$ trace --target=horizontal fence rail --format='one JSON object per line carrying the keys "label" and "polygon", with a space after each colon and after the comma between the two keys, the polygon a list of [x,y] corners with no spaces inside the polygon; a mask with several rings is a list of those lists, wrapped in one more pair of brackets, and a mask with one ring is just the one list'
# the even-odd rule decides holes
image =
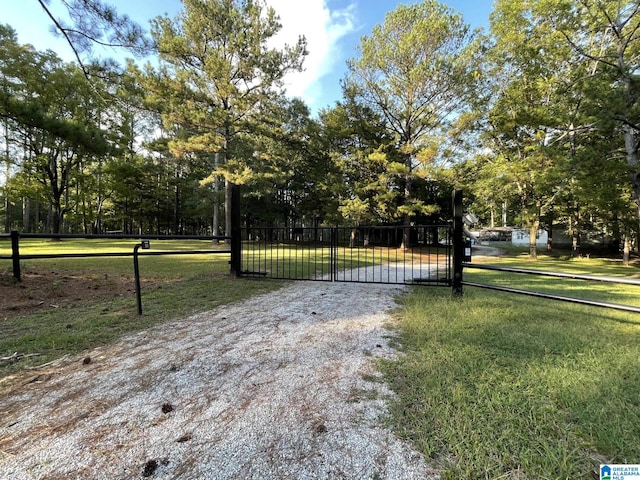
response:
{"label": "horizontal fence rail", "polygon": [[[53,240],[74,239],[107,239],[111,240],[115,239],[136,240],[210,240],[212,241],[217,240],[222,241],[231,239],[231,237],[225,236],[209,236],[187,235],[162,235],[142,234],[138,235],[132,234],[55,234],[33,233],[24,233],[16,232],[20,238],[49,239]],[[11,238],[14,233],[1,233],[0,238]]]}
{"label": "horizontal fence rail", "polygon": [[[524,295],[597,307],[601,307],[635,313],[640,313],[640,307],[614,303],[560,295],[536,291],[527,290],[497,285],[479,283],[475,282],[463,281],[463,285],[474,287]],[[640,287],[640,280],[631,279],[620,277],[586,275],[552,271],[484,265],[469,263],[463,263],[464,268],[468,268],[520,274],[542,276],[608,283],[632,285]]]}
{"label": "horizontal fence rail", "polygon": [[188,240],[209,241],[231,241],[231,237],[223,236],[169,235],[134,235],[112,234],[56,234],[22,233],[15,231],[9,234],[5,233],[0,234],[0,240],[7,239],[11,240],[11,255],[0,255],[0,260],[11,260],[13,277],[17,280],[21,280],[20,262],[23,260],[79,258],[122,257],[178,255],[231,254],[231,249],[211,250],[183,250],[147,251],[141,253],[132,251],[128,252],[107,252],[71,253],[24,254],[20,252],[20,239],[29,239],[61,240],[70,239],[99,240],[120,240],[147,241],[151,240],[164,241]]}
{"label": "horizontal fence rail", "polygon": [[270,227],[243,228],[242,233],[242,259],[241,276],[260,276],[278,279],[390,284],[451,285],[451,229],[449,225],[405,226],[318,227],[314,228]]}
{"label": "horizontal fence rail", "polygon": [[[133,252],[105,252],[101,253],[77,253],[43,254],[20,254],[19,258],[22,260],[66,258],[79,258],[122,257],[129,257],[133,256]],[[154,256],[177,255],[215,254],[230,254],[231,250],[217,250],[213,251],[209,250],[176,250],[174,251],[169,250],[165,251],[159,251],[139,253],[140,256]],[[4,255],[0,255],[0,259],[8,260],[13,258],[12,256]]]}
{"label": "horizontal fence rail", "polygon": [[529,274],[533,275],[575,279],[588,281],[592,281],[608,283],[614,283],[640,286],[640,280],[631,279],[622,277],[600,276],[578,274],[531,269],[507,267],[501,267],[489,265],[482,265],[469,263],[465,263],[462,265],[466,268],[472,268],[476,269],[500,271],[504,272],[513,273]]}

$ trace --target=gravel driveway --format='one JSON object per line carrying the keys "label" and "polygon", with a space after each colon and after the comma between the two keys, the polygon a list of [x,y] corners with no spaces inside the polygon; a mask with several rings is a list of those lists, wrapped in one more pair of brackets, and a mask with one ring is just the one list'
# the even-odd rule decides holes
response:
{"label": "gravel driveway", "polygon": [[0,399],[0,479],[132,479],[137,478],[182,479],[438,479],[419,454],[383,426],[386,401],[391,394],[374,368],[375,359],[393,357],[385,324],[390,321],[389,313],[396,305],[393,298],[404,291],[402,286],[298,282],[277,291],[145,331],[122,340],[119,344],[89,352],[91,362],[83,362],[84,356],[50,371],[44,371]]}

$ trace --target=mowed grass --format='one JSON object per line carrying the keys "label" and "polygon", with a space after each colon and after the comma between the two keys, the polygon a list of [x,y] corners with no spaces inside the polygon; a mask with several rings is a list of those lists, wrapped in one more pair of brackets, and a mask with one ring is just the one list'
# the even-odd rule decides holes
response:
{"label": "mowed grass", "polygon": [[[99,253],[132,253],[135,245],[140,241],[129,239],[64,239],[59,241],[43,239],[21,238],[19,244],[20,255],[54,254]],[[194,250],[218,251],[223,250],[229,250],[229,246],[222,243],[213,244],[210,240],[150,240],[151,248],[148,252],[164,252]],[[11,243],[7,238],[0,242],[0,255],[11,255]],[[141,256],[146,252],[140,250]],[[6,262],[10,267],[10,261]]]}
{"label": "mowed grass", "polygon": [[[414,443],[433,465],[442,469],[444,479],[597,479],[599,463],[640,463],[640,315],[467,287],[462,299],[454,299],[446,289],[415,289],[404,299],[399,314],[399,346],[403,353],[397,360],[382,362],[381,369],[398,395],[391,405],[391,421],[397,432]],[[482,283],[495,282],[571,296],[578,294],[611,302],[639,305],[640,287],[607,284],[577,283],[563,279],[531,277],[468,269],[464,278]],[[549,258],[524,264],[523,258],[508,258],[495,261],[503,265],[593,274],[638,277],[639,269],[596,260],[561,261]]]}
{"label": "mowed grass", "polygon": [[[628,286],[612,283],[586,281],[567,278],[558,278],[491,271],[470,268],[465,270],[464,280],[480,283],[498,285],[521,289],[552,293],[567,296],[609,302],[640,306],[640,287]],[[538,260],[530,260],[527,254],[515,252],[512,256],[493,259],[490,263],[501,267],[520,268],[531,270],[561,271],[567,273],[611,277],[618,277],[640,281],[640,263],[627,267],[623,266],[621,262],[608,259],[598,259],[553,257],[548,255],[541,255]]]}
{"label": "mowed grass", "polygon": [[[447,479],[551,479],[596,478],[599,463],[640,463],[640,315],[466,287],[463,299],[453,299],[448,288],[414,288],[404,299],[399,313],[398,345],[403,353],[396,360],[382,362],[380,367],[397,395],[390,404],[390,421],[400,435],[410,440]],[[227,254],[215,255],[140,257],[144,315],[138,317],[133,293],[109,300],[88,301],[3,320],[0,356],[35,353],[40,355],[0,365],[0,377],[24,368],[116,341],[125,334],[279,287],[282,283],[272,280],[230,278]],[[579,295],[611,302],[640,305],[640,287],[593,283],[467,269],[465,279],[482,283],[497,283],[567,295]],[[124,276],[132,283],[132,258],[32,260],[23,263],[23,271],[38,269],[65,274]],[[543,257],[536,263],[517,256],[495,260],[502,265],[638,278],[640,269],[609,262],[583,259],[569,262]],[[69,252],[82,246],[67,241],[47,245],[32,245],[36,249],[58,249],[62,243]],[[189,243],[182,246],[163,244],[163,248],[208,249],[207,245]],[[134,243],[107,246],[130,252]],[[152,251],[160,250],[159,242],[152,242]]]}
{"label": "mowed grass", "polygon": [[[110,297],[103,292],[94,299],[83,295],[82,301],[72,302],[58,308],[46,308],[24,315],[17,310],[1,317],[0,357],[7,357],[17,352],[22,356],[19,361],[0,361],[0,378],[25,368],[43,364],[66,355],[74,355],[94,347],[111,343],[126,335],[169,320],[184,318],[193,313],[205,311],[281,287],[282,283],[274,280],[238,279],[229,274],[229,254],[200,254],[194,255],[141,256],[139,260],[142,285],[143,316],[138,315],[134,288],[133,261],[131,257],[96,258],[38,259],[26,260],[21,263],[23,275],[33,271],[45,274],[55,273],[56,278],[75,277],[100,278],[100,290],[113,289],[115,293]],[[21,253],[28,254],[66,253],[131,252],[136,241],[102,241],[68,240],[57,242],[28,240],[21,244]],[[182,250],[217,250],[227,248],[223,246],[212,246],[210,242],[183,241],[152,241],[150,252]],[[11,277],[11,262],[6,260],[0,266],[2,281],[20,298],[22,288],[28,288],[28,277],[20,283],[13,283]],[[57,280],[54,280],[48,289],[55,289]],[[123,292],[122,283],[129,288]]]}

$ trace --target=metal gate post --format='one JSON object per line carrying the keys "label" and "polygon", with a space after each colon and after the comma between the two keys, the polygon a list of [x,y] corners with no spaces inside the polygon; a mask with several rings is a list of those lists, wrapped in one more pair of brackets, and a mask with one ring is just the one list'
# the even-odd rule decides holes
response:
{"label": "metal gate post", "polygon": [[237,277],[241,276],[242,263],[241,256],[242,245],[241,230],[240,192],[240,186],[233,184],[231,188],[231,232],[226,234],[231,236],[231,248],[230,271]]}
{"label": "metal gate post", "polygon": [[459,297],[463,296],[463,268],[464,252],[463,223],[463,190],[455,189],[452,194],[453,208],[453,278],[452,287],[453,295]]}
{"label": "metal gate post", "polygon": [[135,245],[133,252],[134,273],[135,281],[135,285],[137,305],[137,311],[138,315],[142,315],[141,289],[139,268],[138,251],[141,248],[146,249],[150,249],[150,244],[149,240],[142,240],[140,244]]}
{"label": "metal gate post", "polygon": [[19,238],[20,236],[18,231],[12,230],[10,236],[11,240],[12,252],[12,264],[13,276],[16,281],[21,281],[20,255],[19,250]]}

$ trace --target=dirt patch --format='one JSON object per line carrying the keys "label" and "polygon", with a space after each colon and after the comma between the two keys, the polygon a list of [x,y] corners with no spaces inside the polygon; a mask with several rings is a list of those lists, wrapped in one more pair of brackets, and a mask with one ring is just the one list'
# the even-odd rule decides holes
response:
{"label": "dirt patch", "polygon": [[134,291],[134,283],[132,278],[106,274],[96,274],[90,273],[78,274],[38,271],[30,270],[22,274],[22,281],[18,282],[9,276],[0,277],[0,320],[8,317],[23,316],[45,309],[53,309],[76,303],[106,300],[132,295]]}
{"label": "dirt patch", "polygon": [[0,478],[22,479],[41,478],[133,478],[300,479],[430,479],[439,478],[418,453],[383,426],[387,403],[393,395],[375,369],[376,358],[393,358],[397,353],[390,347],[389,314],[404,287],[377,285],[301,282],[277,291],[138,333],[113,346],[96,349],[45,372],[34,382],[18,384],[0,397]]}

